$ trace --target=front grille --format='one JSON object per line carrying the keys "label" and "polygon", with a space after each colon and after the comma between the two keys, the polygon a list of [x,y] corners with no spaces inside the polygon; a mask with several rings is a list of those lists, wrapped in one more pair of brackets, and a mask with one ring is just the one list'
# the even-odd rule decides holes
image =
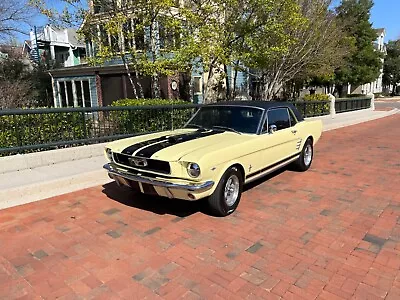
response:
{"label": "front grille", "polygon": [[113,153],[113,157],[115,162],[117,163],[128,167],[132,167],[138,169],[156,172],[165,174],[169,174],[171,173],[170,164],[167,162],[158,160],[150,159],[146,159],[147,163],[147,166],[137,166],[133,164],[132,165],[128,159],[132,157],[130,156],[118,153]]}

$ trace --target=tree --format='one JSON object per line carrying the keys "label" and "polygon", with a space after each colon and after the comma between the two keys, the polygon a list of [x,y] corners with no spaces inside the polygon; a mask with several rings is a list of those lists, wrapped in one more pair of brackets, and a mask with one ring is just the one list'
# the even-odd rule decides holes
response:
{"label": "tree", "polygon": [[338,23],[335,15],[329,8],[332,0],[298,0],[299,12],[301,19],[297,18],[298,22],[291,22],[296,25],[289,26],[285,23],[294,15],[288,11],[289,15],[282,14],[282,20],[279,24],[284,28],[284,33],[288,42],[287,49],[282,53],[278,52],[271,56],[265,55],[265,51],[269,51],[263,47],[262,40],[271,40],[269,36],[265,35],[261,35],[256,47],[255,55],[251,55],[249,60],[245,62],[257,71],[253,75],[261,81],[262,95],[262,99],[271,99],[275,97],[286,84],[305,80],[310,77],[332,73],[340,63],[343,57],[347,54],[349,41],[343,39],[341,27]]}
{"label": "tree", "polygon": [[349,37],[354,37],[355,41],[355,50],[352,55],[345,59],[344,65],[336,70],[335,75],[335,82],[341,96],[343,95],[343,86],[347,84],[359,85],[374,81],[378,78],[382,64],[382,56],[381,52],[377,51],[374,46],[374,42],[376,41],[377,35],[370,22],[370,12],[373,6],[373,0],[342,0],[341,4],[337,7],[338,19],[344,25],[345,35]]}
{"label": "tree", "polygon": [[392,95],[395,95],[397,86],[400,82],[400,39],[393,41],[389,41],[386,47],[387,54],[385,58],[384,65],[383,84],[386,86],[392,86]]}
{"label": "tree", "polygon": [[[186,0],[183,6],[176,6],[177,0],[144,0],[122,1],[96,0],[91,10],[86,10],[80,0],[73,1],[63,0],[65,7],[62,14],[46,8],[41,0],[30,0],[44,13],[53,19],[74,23],[81,17],[84,24],[80,29],[86,39],[94,41],[95,56],[90,63],[101,64],[116,57],[122,60],[128,75],[132,73],[134,77],[148,76],[152,77],[153,97],[159,97],[159,75],[168,75],[178,71],[189,71],[196,68],[209,74],[205,90],[205,101],[215,101],[226,77],[226,65],[234,65],[236,70],[244,66],[240,63],[250,56],[256,47],[264,48],[263,57],[270,57],[287,49],[288,41],[285,37],[285,31],[293,22],[298,23],[298,16],[296,0]],[[132,85],[135,93],[134,83],[131,79]]]}
{"label": "tree", "polygon": [[[287,51],[288,47],[292,41],[286,32],[298,26],[302,21],[298,11],[298,7],[295,0],[280,0],[276,1],[268,0],[205,0],[201,1],[189,1],[188,9],[185,13],[185,18],[193,29],[192,37],[188,37],[178,55],[182,55],[184,61],[193,61],[195,67],[209,74],[205,89],[205,102],[212,102],[221,96],[222,84],[227,75],[227,65],[235,68],[235,74],[239,70],[246,72],[252,67],[257,68],[266,60],[273,61],[277,55],[281,55]],[[236,91],[229,91],[229,85],[227,85],[226,93],[228,97]]]}
{"label": "tree", "polygon": [[27,34],[23,28],[22,24],[29,25],[30,22],[35,14],[34,10],[29,6],[27,6],[26,0],[2,0],[0,3],[0,40],[4,40],[8,39],[18,33]]}
{"label": "tree", "polygon": [[51,80],[46,68],[42,65],[35,66],[31,67],[27,66],[25,62],[19,58],[9,58],[0,61],[0,108],[11,108],[37,106],[43,107],[44,106],[50,107],[53,103]]}

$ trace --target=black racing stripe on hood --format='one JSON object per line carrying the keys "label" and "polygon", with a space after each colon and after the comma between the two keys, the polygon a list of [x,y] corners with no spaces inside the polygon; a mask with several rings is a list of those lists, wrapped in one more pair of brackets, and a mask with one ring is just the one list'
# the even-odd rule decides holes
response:
{"label": "black racing stripe on hood", "polygon": [[136,151],[147,146],[164,141],[168,141],[166,140],[170,137],[179,138],[185,136],[186,136],[189,134],[194,134],[192,133],[184,133],[182,134],[170,135],[166,135],[156,138],[140,142],[136,144],[134,144],[126,148],[121,152],[122,154],[131,155]]}
{"label": "black racing stripe on hood", "polygon": [[144,148],[135,154],[135,156],[137,156],[149,158],[157,152],[166,148],[179,144],[193,140],[214,135],[217,134],[223,133],[223,131],[196,131],[194,132],[189,134],[177,136],[172,136],[170,137],[165,141],[154,144]]}
{"label": "black racing stripe on hood", "polygon": [[129,155],[132,155],[133,153],[141,148],[145,147],[154,143],[160,142],[161,141],[166,140],[167,136],[163,136],[158,138],[152,139],[135,144],[132,145],[124,149],[121,153]]}

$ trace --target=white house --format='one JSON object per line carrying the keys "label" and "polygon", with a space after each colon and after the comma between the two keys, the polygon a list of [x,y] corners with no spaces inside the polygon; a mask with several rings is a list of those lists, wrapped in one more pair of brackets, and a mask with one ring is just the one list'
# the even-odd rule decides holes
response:
{"label": "white house", "polygon": [[86,45],[77,38],[76,30],[72,29],[73,28],[61,29],[55,28],[50,25],[45,26],[40,28],[36,28],[30,32],[31,50],[31,58],[36,61],[46,61],[50,60],[55,62],[59,65],[63,67],[75,66],[85,62],[86,52]]}
{"label": "white house", "polygon": [[[361,94],[378,93],[382,93],[383,91],[382,76],[383,78],[383,70],[384,58],[382,58],[382,66],[381,68],[379,77],[373,82],[364,84],[354,89],[350,84],[348,87],[348,94]],[[375,29],[375,30],[377,34],[377,39],[374,44],[376,50],[381,52],[385,54],[386,52],[386,48],[384,40],[385,40],[386,32],[384,28],[378,28],[380,29]]]}

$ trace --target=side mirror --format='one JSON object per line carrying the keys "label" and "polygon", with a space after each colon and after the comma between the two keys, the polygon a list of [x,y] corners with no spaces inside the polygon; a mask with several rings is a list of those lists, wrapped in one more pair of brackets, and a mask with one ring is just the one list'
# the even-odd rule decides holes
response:
{"label": "side mirror", "polygon": [[271,134],[277,131],[277,126],[275,125],[270,125],[269,128],[269,133],[271,133]]}

